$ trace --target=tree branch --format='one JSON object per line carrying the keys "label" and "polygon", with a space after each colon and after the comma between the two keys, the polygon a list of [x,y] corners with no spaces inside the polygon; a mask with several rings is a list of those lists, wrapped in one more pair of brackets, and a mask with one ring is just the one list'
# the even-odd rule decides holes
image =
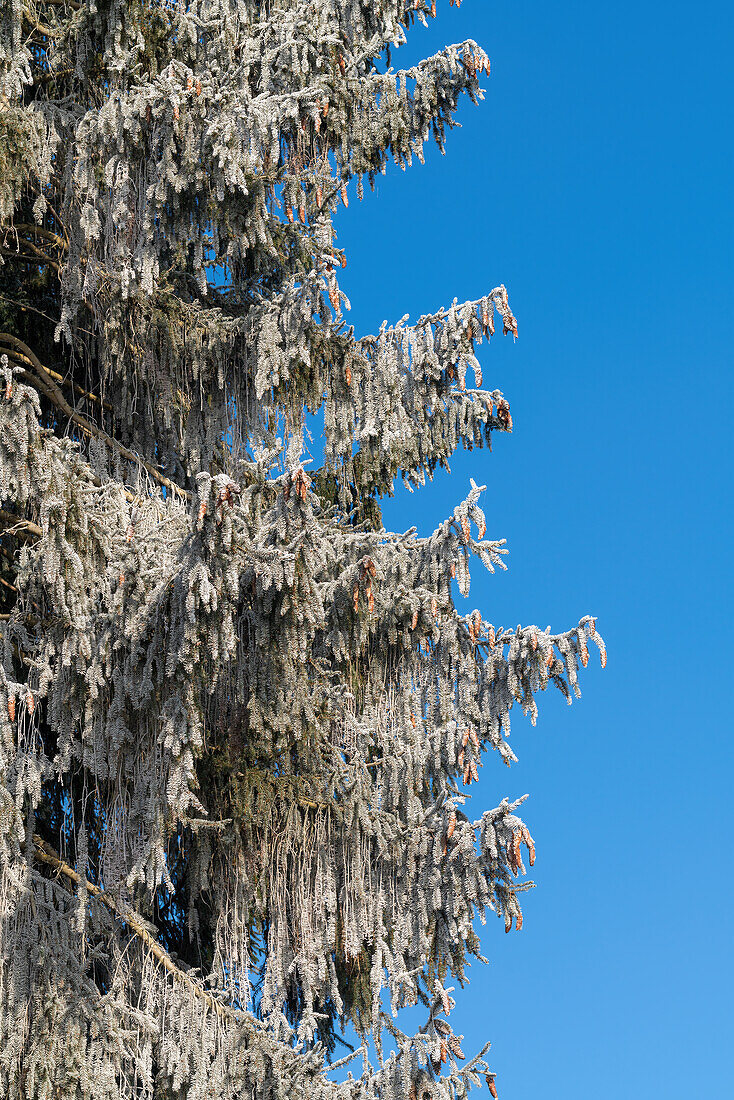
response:
{"label": "tree branch", "polygon": [[38,834],[33,834],[33,840],[36,858],[84,889],[107,907],[109,911],[123,921],[146,946],[163,968],[177,980],[185,985],[221,1018],[232,1017],[242,1020],[244,1014],[235,1009],[224,1005],[200,987],[199,983],[176,965],[165,950],[145,928],[141,917],[137,914],[124,909],[107,893],[81,875],[61,858]]}
{"label": "tree branch", "polygon": [[26,302],[22,302],[6,295],[0,294],[0,300],[8,302],[15,308],[22,312],[30,311],[34,313],[55,325],[58,323],[58,318],[55,318],[31,305]]}
{"label": "tree branch", "polygon": [[24,223],[8,225],[5,230],[5,235],[16,233],[30,234],[41,237],[65,251],[67,250],[67,243],[57,234],[40,226]]}
{"label": "tree branch", "polygon": [[0,332],[0,340],[14,348],[29,362],[40,383],[43,390],[48,398],[86,433],[105,442],[123,457],[135,464],[141,465],[153,478],[170,491],[185,499],[190,498],[190,493],[177,485],[157,470],[154,466],[135,454],[103,430],[78,413],[69,405],[48,369],[43,365],[29,346],[12,334]]}
{"label": "tree branch", "polygon": [[36,19],[27,11],[23,11],[22,18],[35,30],[46,37],[53,39],[58,37],[59,31]]}
{"label": "tree branch", "polygon": [[7,259],[37,265],[46,264],[52,267],[60,277],[61,268],[58,262],[48,257],[33,245],[30,241],[24,240],[23,244],[29,248],[36,255],[28,256],[16,251],[5,248],[0,248],[0,254]]}
{"label": "tree branch", "polygon": [[[96,395],[86,390],[71,380],[65,378],[57,372],[47,367],[45,369],[50,378],[60,385],[69,386],[80,396],[98,404],[108,411],[113,412],[113,407],[110,403],[103,401]],[[32,362],[25,354],[7,348],[2,352],[26,368],[33,366]],[[37,378],[35,371],[26,369],[24,373],[24,378],[30,384],[36,386]],[[48,390],[44,387],[43,392],[50,397]],[[0,333],[0,341],[5,334]]]}
{"label": "tree branch", "polygon": [[16,516],[0,508],[0,519],[12,525],[3,529],[2,534],[17,534],[22,538],[38,537],[42,536],[43,532],[41,527],[31,521],[24,518]]}

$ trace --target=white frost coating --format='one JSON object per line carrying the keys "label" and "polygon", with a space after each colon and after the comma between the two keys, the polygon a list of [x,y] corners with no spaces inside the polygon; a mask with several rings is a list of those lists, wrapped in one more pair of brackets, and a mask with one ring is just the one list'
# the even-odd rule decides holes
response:
{"label": "white frost coating", "polygon": [[[518,334],[505,288],[359,339],[347,325],[332,220],[335,210],[393,161],[405,167],[432,136],[442,146],[462,91],[477,101],[487,56],[473,41],[450,47],[408,71],[377,71],[386,49],[432,11],[422,0],[204,0],[12,1],[0,18],[0,215],[3,304],[18,291],[5,269],[29,279],[29,256],[48,277],[33,327],[9,306],[0,336],[0,530],[3,613],[0,640],[0,1095],[11,1100],[271,1100],[460,1100],[488,1069],[482,1052],[468,1063],[451,1025],[452,991],[480,947],[474,924],[494,911],[507,929],[522,927],[522,877],[535,856],[534,842],[509,799],[472,820],[461,808],[491,748],[509,765],[510,711],[516,705],[535,722],[537,693],[554,683],[571,701],[592,640],[605,652],[592,618],[557,636],[533,626],[503,630],[454,604],[470,590],[470,561],[504,569],[505,540],[489,538],[477,484],[430,537],[384,530],[378,504],[399,476],[416,488],[460,446],[479,447],[513,426],[502,392],[483,390],[478,348],[501,320],[504,334]],[[349,1020],[363,1040],[353,1077],[336,1086],[324,1066],[324,1044]],[[316,471],[306,462],[306,415],[324,409],[324,463]],[[426,1023],[411,1037],[398,1027],[400,1009],[421,1003]]]}

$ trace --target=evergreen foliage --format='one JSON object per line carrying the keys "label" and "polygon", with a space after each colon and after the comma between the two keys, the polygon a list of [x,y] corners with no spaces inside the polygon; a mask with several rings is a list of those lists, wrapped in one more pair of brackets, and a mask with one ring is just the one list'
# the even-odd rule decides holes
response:
{"label": "evergreen foliage", "polygon": [[[471,821],[461,807],[488,749],[510,764],[510,712],[515,704],[535,722],[537,693],[554,683],[571,702],[592,640],[605,652],[591,617],[560,635],[532,626],[497,631],[479,612],[459,613],[453,593],[468,594],[470,562],[503,569],[504,542],[488,539],[477,485],[430,537],[384,530],[379,503],[399,477],[417,487],[460,446],[481,447],[513,424],[501,391],[484,392],[476,350],[496,330],[518,333],[505,290],[358,338],[346,322],[332,222],[337,206],[393,162],[406,166],[432,137],[442,146],[462,92],[477,101],[488,58],[473,41],[455,45],[405,72],[382,66],[413,23],[436,13],[419,0],[4,0],[0,20],[0,1091],[9,1100],[183,1100],[306,1097],[310,1100],[459,1100],[483,1075],[497,1094],[482,1052],[467,1063],[447,1018],[469,958],[480,957],[475,921],[497,913],[507,930],[523,926],[519,899],[534,841],[508,799]],[[361,1068],[337,1085],[324,1064],[348,1023],[357,1030]],[[324,465],[307,473],[303,443],[307,416],[324,411]],[[415,1036],[397,1028],[399,1009],[424,1004],[426,1021]]]}

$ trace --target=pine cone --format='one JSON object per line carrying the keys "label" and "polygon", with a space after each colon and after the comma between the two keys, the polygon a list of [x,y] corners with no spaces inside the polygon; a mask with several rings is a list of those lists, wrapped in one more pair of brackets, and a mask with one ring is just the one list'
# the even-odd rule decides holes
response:
{"label": "pine cone", "polygon": [[447,1037],[448,1046],[455,1057],[461,1060],[465,1059],[465,1055],[461,1048],[459,1038],[453,1034]]}

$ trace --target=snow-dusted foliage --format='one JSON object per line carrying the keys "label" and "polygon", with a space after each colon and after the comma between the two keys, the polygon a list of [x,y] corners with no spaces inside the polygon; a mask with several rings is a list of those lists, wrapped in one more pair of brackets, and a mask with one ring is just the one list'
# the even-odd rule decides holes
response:
{"label": "snow-dusted foliage", "polygon": [[[451,47],[409,70],[383,70],[386,51],[436,10],[419,0],[11,0],[0,17],[0,1048],[0,1094],[10,1100],[204,1099],[457,1100],[482,1079],[497,1093],[483,1051],[467,1063],[449,1016],[469,958],[481,957],[475,923],[495,912],[508,930],[523,927],[519,898],[535,843],[508,798],[473,821],[461,807],[490,749],[510,765],[510,713],[515,703],[535,722],[537,694],[553,682],[571,702],[592,641],[606,654],[592,618],[559,635],[535,626],[496,630],[479,611],[461,614],[453,597],[469,593],[471,565],[504,569],[504,540],[489,539],[477,484],[430,537],[385,531],[378,503],[399,477],[417,487],[460,446],[483,446],[513,426],[502,392],[484,390],[477,349],[496,332],[518,334],[504,285],[480,298],[359,338],[346,323],[332,221],[337,206],[393,161],[408,165],[432,137],[442,146],[462,91],[478,100],[487,55],[472,41]],[[359,1067],[337,1085],[323,1060],[348,1022],[360,1037]],[[312,471],[304,455],[306,417],[324,413],[324,465]],[[414,1036],[399,1030],[400,1009],[424,1004],[426,1021]]]}

